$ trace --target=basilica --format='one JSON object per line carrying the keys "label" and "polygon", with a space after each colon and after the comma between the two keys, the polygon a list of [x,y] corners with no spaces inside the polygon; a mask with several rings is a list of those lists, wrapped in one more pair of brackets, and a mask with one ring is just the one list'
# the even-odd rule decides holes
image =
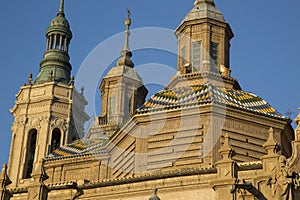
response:
{"label": "basilica", "polygon": [[0,176],[0,200],[11,200],[82,199],[91,200],[101,199],[110,200],[237,200],[295,200],[300,198],[300,113],[295,120],[298,126],[294,131],[290,119],[281,114],[267,102],[255,94],[243,91],[237,79],[231,76],[230,55],[230,42],[234,35],[230,26],[213,0],[197,0],[175,30],[178,43],[178,53],[177,72],[163,89],[146,100],[148,91],[139,75],[134,68],[133,53],[129,47],[131,19],[129,10],[125,23],[125,45],[118,60],[101,81],[99,86],[102,100],[101,116],[94,117],[93,124],[88,130],[83,129],[90,117],[85,113],[85,107],[88,103],[83,92],[76,89],[71,75],[72,67],[70,63],[69,46],[73,36],[64,11],[64,0],[60,0],[59,10],[46,31],[46,48],[37,77],[30,75],[26,84],[20,88],[15,105],[11,110],[14,120],[12,127],[12,139],[8,165],[3,164]]}

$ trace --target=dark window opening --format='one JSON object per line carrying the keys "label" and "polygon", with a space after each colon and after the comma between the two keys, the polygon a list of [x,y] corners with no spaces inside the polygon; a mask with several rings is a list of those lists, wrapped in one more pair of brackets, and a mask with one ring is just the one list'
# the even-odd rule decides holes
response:
{"label": "dark window opening", "polygon": [[56,129],[54,129],[52,133],[52,137],[50,149],[50,153],[51,153],[60,147],[61,132],[60,131],[57,127]]}
{"label": "dark window opening", "polygon": [[35,155],[36,146],[37,136],[37,130],[35,129],[31,129],[33,130],[29,131],[28,137],[27,148],[27,152],[25,166],[25,171],[24,178],[31,178],[31,174],[33,170],[34,159]]}
{"label": "dark window opening", "polygon": [[61,36],[60,35],[56,35],[56,44],[55,49],[60,49],[60,44]]}
{"label": "dark window opening", "polygon": [[49,49],[54,49],[54,35],[51,35],[50,38],[50,44]]}
{"label": "dark window opening", "polygon": [[70,42],[71,41],[67,40],[66,48],[66,52],[70,51],[69,50],[69,46]]}
{"label": "dark window opening", "polygon": [[210,55],[211,59],[217,67],[218,64],[218,50],[219,44],[217,43],[211,42],[210,45]]}
{"label": "dark window opening", "polygon": [[67,38],[64,36],[62,36],[61,50],[66,51],[66,44],[65,46]]}

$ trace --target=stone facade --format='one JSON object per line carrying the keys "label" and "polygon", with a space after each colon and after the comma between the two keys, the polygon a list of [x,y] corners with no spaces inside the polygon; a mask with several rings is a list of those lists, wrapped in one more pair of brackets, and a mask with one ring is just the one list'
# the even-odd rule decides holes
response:
{"label": "stone facade", "polygon": [[[64,14],[64,1],[61,0],[60,8],[57,16],[51,23],[47,33],[47,43],[46,56],[41,64],[40,74],[34,82],[30,76],[27,86],[23,86],[17,96],[16,104],[11,111],[15,119],[12,128],[12,143],[8,166],[3,165],[0,177],[0,196],[2,200],[65,199],[149,200],[180,199],[222,200],[227,199],[266,199],[291,200],[300,198],[300,153],[300,115],[296,118],[297,128],[293,130],[290,120],[280,114],[266,102],[257,96],[243,91],[236,79],[232,78],[229,59],[230,49],[230,40],[233,36],[231,28],[215,5],[214,0],[198,0],[175,32],[178,38],[178,73],[173,77],[166,88],[145,101],[147,90],[143,85],[142,80],[136,72],[131,58],[132,54],[128,46],[131,20],[129,11],[126,21],[125,44],[118,62],[103,79],[100,85],[102,96],[102,116],[95,117],[94,125],[82,140],[76,140],[84,134],[84,124],[88,117],[84,111],[86,101],[83,95],[74,88],[74,79],[69,76],[71,68],[67,48],[72,37],[69,25]],[[58,45],[51,45],[53,40],[59,41]]]}

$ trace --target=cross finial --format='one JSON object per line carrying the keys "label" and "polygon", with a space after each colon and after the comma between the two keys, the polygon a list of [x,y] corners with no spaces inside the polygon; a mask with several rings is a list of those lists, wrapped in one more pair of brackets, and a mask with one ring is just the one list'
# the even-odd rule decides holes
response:
{"label": "cross finial", "polygon": [[291,116],[295,113],[289,108],[286,112],[285,114],[287,115],[290,120],[291,118]]}

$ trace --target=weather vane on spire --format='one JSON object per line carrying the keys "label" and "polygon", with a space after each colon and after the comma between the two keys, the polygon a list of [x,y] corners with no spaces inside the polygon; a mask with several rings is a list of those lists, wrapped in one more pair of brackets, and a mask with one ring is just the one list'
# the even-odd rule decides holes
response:
{"label": "weather vane on spire", "polygon": [[126,28],[125,33],[125,43],[123,48],[121,52],[121,57],[118,61],[118,66],[122,66],[124,65],[133,68],[134,66],[134,64],[130,58],[132,57],[132,53],[129,47],[129,42],[130,30],[131,20],[130,15],[131,17],[131,13],[130,9],[127,8],[126,10],[127,12],[127,17],[125,21]]}
{"label": "weather vane on spire", "polygon": [[127,10],[128,18],[130,18],[131,14],[131,12],[129,8],[125,9]]}

